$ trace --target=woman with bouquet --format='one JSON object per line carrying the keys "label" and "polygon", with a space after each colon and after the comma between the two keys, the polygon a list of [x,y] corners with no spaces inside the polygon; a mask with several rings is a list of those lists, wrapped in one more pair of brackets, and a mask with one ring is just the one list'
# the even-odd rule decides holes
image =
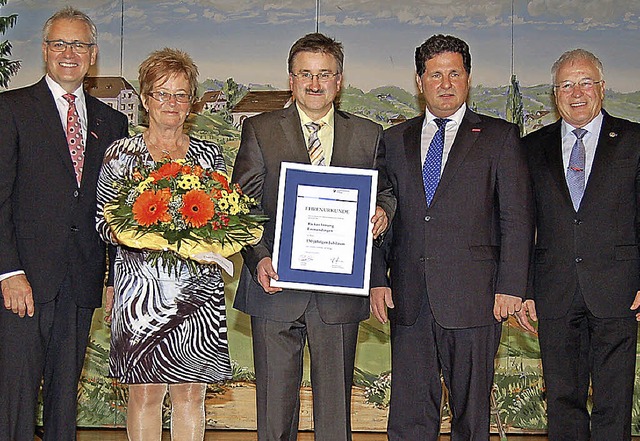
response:
{"label": "woman with bouquet", "polygon": [[[123,181],[141,179],[141,170],[155,170],[138,184],[139,196],[130,209],[138,222],[149,230],[180,215],[182,224],[176,222],[169,227],[180,229],[202,225],[213,215],[213,208],[203,209],[212,200],[198,200],[200,176],[220,176],[215,171],[226,171],[221,149],[217,145],[192,138],[184,133],[184,124],[196,97],[198,71],[190,56],[181,51],[166,48],[152,53],[139,67],[140,97],[149,118],[149,127],[144,133],[114,142],[106,153],[98,185],[98,205],[97,228],[103,240],[118,246],[114,264],[115,299],[113,303],[111,334],[110,375],[129,385],[129,398],[127,416],[127,431],[130,440],[160,440],[162,429],[162,403],[168,389],[172,405],[171,433],[174,440],[200,440],[204,438],[205,419],[204,404],[206,384],[230,378],[231,371],[227,345],[227,335],[223,280],[218,266],[199,264],[174,255],[171,265],[165,260],[166,252],[153,259],[149,251],[123,246],[116,238],[114,226],[105,219],[108,204],[113,202]],[[188,164],[191,179],[183,180],[185,188],[194,187],[195,200],[185,209],[186,202],[177,206],[167,191],[144,191],[155,175],[155,180],[170,179],[181,168],[181,164]],[[159,168],[153,166],[164,162],[169,165]]]}

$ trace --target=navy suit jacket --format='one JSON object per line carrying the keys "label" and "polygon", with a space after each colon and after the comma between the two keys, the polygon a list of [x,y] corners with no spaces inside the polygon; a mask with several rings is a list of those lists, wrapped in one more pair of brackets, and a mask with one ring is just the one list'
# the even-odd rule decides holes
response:
{"label": "navy suit jacket", "polygon": [[579,209],[574,211],[566,181],[562,157],[561,120],[530,134],[524,138],[535,196],[537,238],[535,246],[532,277],[532,293],[539,317],[543,319],[563,317],[568,310],[578,285],[590,312],[599,318],[629,317],[636,313],[629,309],[640,286],[640,255],[639,251],[640,211],[640,124],[613,117],[605,112],[592,168]]}
{"label": "navy suit jacket", "polygon": [[35,303],[43,303],[54,299],[63,280],[68,275],[77,305],[85,307],[100,307],[105,270],[105,246],[98,236],[95,226],[97,178],[106,148],[112,141],[127,136],[127,118],[86,93],[87,119],[87,137],[82,182],[78,188],[65,134],[52,94],[43,78],[34,85],[0,94],[0,208],[0,274],[23,269],[31,285]]}
{"label": "navy suit jacket", "polygon": [[387,260],[375,260],[371,286],[386,286],[387,267],[390,271],[390,282],[395,308],[389,310],[390,319],[403,326],[415,323],[426,295],[436,322],[446,328],[467,328],[494,324],[493,310],[495,293],[524,297],[526,293],[528,266],[533,234],[532,198],[524,151],[521,146],[517,126],[502,120],[477,114],[467,109],[458,130],[431,205],[427,208],[421,168],[421,133],[424,115],[387,129],[384,134],[387,172],[397,199],[397,208],[390,237],[386,238]]}

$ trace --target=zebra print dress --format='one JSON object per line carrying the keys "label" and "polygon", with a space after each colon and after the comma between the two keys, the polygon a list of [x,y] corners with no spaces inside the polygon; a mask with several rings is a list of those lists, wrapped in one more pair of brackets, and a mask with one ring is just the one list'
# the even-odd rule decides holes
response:
{"label": "zebra print dress", "polygon": [[[151,383],[215,382],[230,378],[231,372],[227,341],[227,331],[223,281],[218,266],[197,264],[197,273],[192,275],[184,265],[177,276],[168,274],[160,265],[154,266],[147,262],[145,252],[118,246],[114,266],[114,281],[115,295],[111,329],[110,375],[127,384]],[[103,240],[113,244],[109,228],[103,216],[103,205],[116,197],[112,182],[131,174],[135,166],[154,163],[140,134],[131,138],[115,141],[106,152],[98,183],[98,199],[97,228]],[[225,171],[225,164],[219,147],[211,143],[191,138],[186,157],[206,168]]]}

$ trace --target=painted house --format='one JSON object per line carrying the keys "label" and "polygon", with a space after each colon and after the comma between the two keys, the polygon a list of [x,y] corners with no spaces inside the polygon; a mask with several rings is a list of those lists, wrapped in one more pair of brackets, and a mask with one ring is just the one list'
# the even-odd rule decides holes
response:
{"label": "painted house", "polygon": [[202,113],[203,111],[216,112],[224,110],[227,104],[227,100],[225,95],[222,90],[211,90],[205,92],[202,96],[192,107],[192,111],[196,113]]}
{"label": "painted house", "polygon": [[240,127],[245,119],[252,116],[265,112],[271,111],[288,107],[292,102],[292,95],[290,90],[276,90],[274,91],[250,91],[233,107],[232,111],[233,123],[235,127]]}
{"label": "painted house", "polygon": [[85,90],[92,96],[96,98],[127,116],[130,125],[137,126],[139,123],[139,107],[140,103],[138,94],[134,87],[123,77],[113,76],[103,76],[99,77],[85,77]]}

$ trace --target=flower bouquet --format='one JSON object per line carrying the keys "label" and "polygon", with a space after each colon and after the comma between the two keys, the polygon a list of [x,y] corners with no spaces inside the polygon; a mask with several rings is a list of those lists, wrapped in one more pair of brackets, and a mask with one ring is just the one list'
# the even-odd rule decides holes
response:
{"label": "flower bouquet", "polygon": [[262,235],[262,223],[268,219],[264,216],[250,214],[250,208],[256,205],[255,200],[243,194],[238,184],[231,186],[225,174],[204,168],[189,160],[176,160],[164,159],[151,166],[136,167],[131,175],[113,183],[118,195],[104,207],[104,216],[119,242],[125,246],[149,251],[148,260],[160,264],[168,271],[177,271],[178,265],[186,263],[191,270],[195,270],[194,260],[201,263],[229,263],[225,258],[241,250],[243,246],[257,243]]}

